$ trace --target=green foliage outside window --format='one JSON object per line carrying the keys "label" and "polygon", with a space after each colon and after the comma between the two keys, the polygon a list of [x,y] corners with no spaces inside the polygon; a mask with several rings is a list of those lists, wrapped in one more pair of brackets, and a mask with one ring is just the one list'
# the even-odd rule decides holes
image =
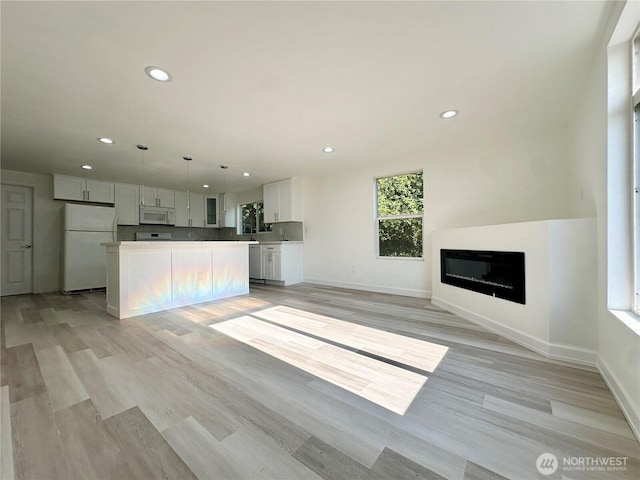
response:
{"label": "green foliage outside window", "polygon": [[253,202],[255,203],[243,204],[241,206],[241,234],[250,234],[262,232],[271,231],[271,224],[264,224],[264,206],[262,202]]}
{"label": "green foliage outside window", "polygon": [[378,228],[379,256],[386,257],[402,257],[421,258],[423,254],[423,177],[421,171],[412,173],[377,179],[377,216]]}

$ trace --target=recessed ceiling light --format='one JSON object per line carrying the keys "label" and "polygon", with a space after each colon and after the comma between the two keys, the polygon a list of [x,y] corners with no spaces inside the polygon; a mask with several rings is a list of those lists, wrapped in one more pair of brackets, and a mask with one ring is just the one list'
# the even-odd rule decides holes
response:
{"label": "recessed ceiling light", "polygon": [[100,142],[104,144],[113,144],[116,142],[110,138],[105,137],[101,137],[97,139]]}
{"label": "recessed ceiling light", "polygon": [[449,110],[442,112],[440,115],[441,118],[446,119],[452,118],[458,115],[460,111],[456,110]]}
{"label": "recessed ceiling light", "polygon": [[229,166],[224,164],[220,165],[221,170],[222,169],[226,169],[225,170],[229,168]]}
{"label": "recessed ceiling light", "polygon": [[92,170],[93,167],[91,165],[85,164],[86,165],[82,165],[81,168],[87,170]]}
{"label": "recessed ceiling light", "polygon": [[209,185],[207,184],[203,184],[202,187],[205,188],[209,188]]}
{"label": "recessed ceiling light", "polygon": [[330,147],[325,147],[324,149],[323,147],[323,152],[326,153],[330,153],[334,152],[334,148]]}
{"label": "recessed ceiling light", "polygon": [[242,176],[247,177],[249,177],[251,174],[248,172],[244,172],[243,171]]}
{"label": "recessed ceiling light", "polygon": [[183,156],[183,158],[185,161],[189,161],[193,160],[193,157],[186,155],[188,156]]}
{"label": "recessed ceiling light", "polygon": [[145,68],[145,73],[149,76],[155,80],[162,82],[171,82],[172,78],[171,74],[167,71],[159,67],[153,66],[149,66]]}

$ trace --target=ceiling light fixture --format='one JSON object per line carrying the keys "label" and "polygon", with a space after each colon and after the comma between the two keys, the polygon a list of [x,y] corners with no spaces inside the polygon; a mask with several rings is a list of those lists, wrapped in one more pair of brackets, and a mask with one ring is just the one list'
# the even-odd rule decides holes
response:
{"label": "ceiling light fixture", "polygon": [[207,184],[203,184],[202,187],[205,188],[209,188],[209,185]]}
{"label": "ceiling light fixture", "polygon": [[110,145],[115,143],[116,142],[112,139],[107,137],[101,137],[97,139],[101,143]]}
{"label": "ceiling light fixture", "polygon": [[90,165],[86,164],[84,165],[82,165],[81,168],[87,170],[91,170],[94,168]]}
{"label": "ceiling light fixture", "polygon": [[442,112],[440,115],[441,118],[446,119],[452,118],[458,115],[460,111],[456,110],[449,110]]}
{"label": "ceiling light fixture", "polygon": [[326,153],[330,153],[334,152],[334,148],[330,147],[325,147],[324,149],[323,147],[323,152]]}
{"label": "ceiling light fixture", "polygon": [[162,82],[171,82],[172,78],[171,74],[167,71],[159,67],[153,66],[149,66],[145,68],[145,73],[150,77],[155,80]]}
{"label": "ceiling light fixture", "polygon": [[219,168],[224,169],[228,169],[229,167],[229,166],[224,164],[219,166],[221,167]]}
{"label": "ceiling light fixture", "polygon": [[247,177],[251,176],[252,175],[248,172],[244,172],[243,171],[242,176]]}

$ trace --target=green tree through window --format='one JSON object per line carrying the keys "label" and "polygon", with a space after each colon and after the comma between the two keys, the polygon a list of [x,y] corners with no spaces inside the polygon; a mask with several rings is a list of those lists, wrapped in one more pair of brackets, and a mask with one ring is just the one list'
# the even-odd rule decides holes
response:
{"label": "green tree through window", "polygon": [[241,224],[239,229],[239,233],[244,234],[251,234],[269,231],[271,231],[271,224],[264,224],[264,207],[263,202],[253,202],[255,203],[242,204],[240,214]]}
{"label": "green tree through window", "polygon": [[414,172],[395,176],[378,178],[376,182],[376,203],[378,247],[378,255],[382,257],[400,257],[423,258],[423,177],[422,172]]}

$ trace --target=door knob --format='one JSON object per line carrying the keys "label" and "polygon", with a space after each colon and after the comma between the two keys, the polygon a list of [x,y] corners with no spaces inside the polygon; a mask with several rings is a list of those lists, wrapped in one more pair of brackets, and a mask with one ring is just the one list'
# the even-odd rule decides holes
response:
{"label": "door knob", "polygon": [[25,248],[31,248],[31,245],[26,244],[28,245],[23,245],[20,247]]}

